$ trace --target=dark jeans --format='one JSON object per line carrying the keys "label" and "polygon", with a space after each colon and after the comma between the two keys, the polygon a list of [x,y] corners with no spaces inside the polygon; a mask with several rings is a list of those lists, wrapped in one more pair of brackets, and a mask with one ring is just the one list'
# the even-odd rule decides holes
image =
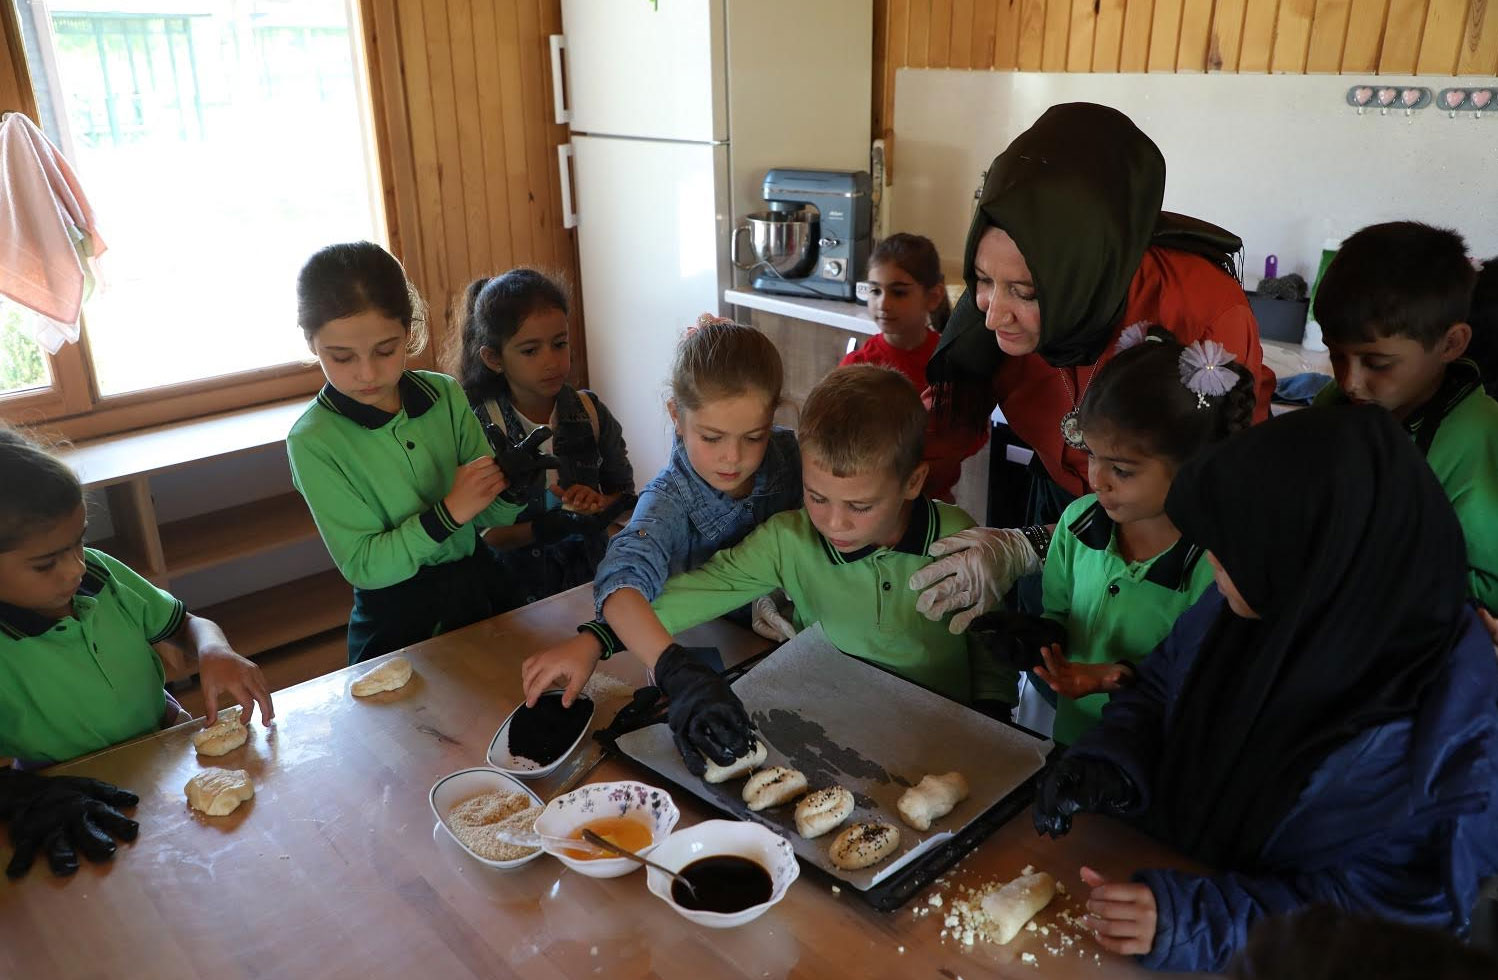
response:
{"label": "dark jeans", "polygon": [[472,556],[440,565],[424,566],[408,580],[382,589],[356,589],[348,630],[349,664],[355,664],[513,609],[513,593],[487,548],[481,542]]}

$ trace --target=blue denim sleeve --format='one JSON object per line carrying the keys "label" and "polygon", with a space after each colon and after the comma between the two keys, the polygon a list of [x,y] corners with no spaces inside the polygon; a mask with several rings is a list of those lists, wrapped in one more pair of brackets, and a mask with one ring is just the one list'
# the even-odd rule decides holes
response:
{"label": "blue denim sleeve", "polygon": [[649,486],[641,495],[629,523],[611,539],[607,551],[596,572],[594,583],[595,614],[601,619],[604,601],[614,592],[622,588],[633,588],[652,601],[660,595],[677,557],[684,557],[687,547],[687,517],[675,499]]}
{"label": "blue denim sleeve", "polygon": [[597,409],[599,417],[599,430],[598,446],[601,462],[599,473],[600,491],[606,494],[634,491],[634,477],[621,425],[595,393],[589,390],[588,394]]}

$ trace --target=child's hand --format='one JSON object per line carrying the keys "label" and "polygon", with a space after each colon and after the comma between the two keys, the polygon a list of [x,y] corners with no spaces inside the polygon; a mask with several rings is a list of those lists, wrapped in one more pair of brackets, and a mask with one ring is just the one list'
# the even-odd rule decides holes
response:
{"label": "child's hand", "polygon": [[240,722],[248,724],[256,704],[260,707],[262,725],[270,723],[274,715],[270,692],[259,667],[249,660],[229,650],[204,650],[199,653],[199,674],[206,711],[207,724],[212,725],[217,721],[219,697],[226,692],[241,705]]}
{"label": "child's hand", "polygon": [[577,636],[559,645],[527,658],[522,665],[522,677],[526,705],[533,708],[542,692],[560,685],[564,685],[563,706],[570,707],[597,666],[602,652],[598,640],[589,633],[579,633]]}
{"label": "child's hand", "polygon": [[493,458],[485,456],[458,467],[450,492],[444,499],[445,506],[454,519],[460,524],[466,524],[492,503],[495,497],[509,485],[505,475]]}
{"label": "child's hand", "polygon": [[596,514],[606,506],[607,500],[602,493],[583,484],[575,484],[564,491],[558,484],[554,484],[548,489],[561,499],[563,506],[575,512],[586,515]]}
{"label": "child's hand", "polygon": [[1042,648],[1041,655],[1044,665],[1034,667],[1032,672],[1058,694],[1074,701],[1090,694],[1119,691],[1125,686],[1125,679],[1129,672],[1127,668],[1117,663],[1099,664],[1079,664],[1071,662],[1064,654],[1059,644],[1052,644],[1047,648]]}
{"label": "child's hand", "polygon": [[1157,902],[1148,885],[1132,882],[1113,882],[1085,865],[1081,870],[1082,881],[1093,890],[1086,904],[1089,913],[1083,920],[1103,948],[1122,955],[1145,955],[1152,949],[1157,923]]}

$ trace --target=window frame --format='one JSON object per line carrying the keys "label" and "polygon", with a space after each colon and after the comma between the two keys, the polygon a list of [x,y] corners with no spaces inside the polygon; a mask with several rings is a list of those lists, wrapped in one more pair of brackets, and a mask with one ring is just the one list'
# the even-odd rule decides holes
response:
{"label": "window frame", "polygon": [[[108,396],[100,396],[89,357],[87,311],[80,320],[80,339],[49,356],[44,350],[50,376],[49,386],[0,394],[0,420],[38,428],[68,439],[87,439],[234,411],[315,393],[325,380],[310,352],[305,361],[281,364]],[[370,197],[376,210],[376,225],[392,248],[399,240],[388,159],[388,137],[380,109],[381,85],[369,44],[368,5],[361,0],[348,0],[350,44],[356,82],[364,112],[362,127],[373,167]],[[0,111],[22,111],[35,122],[40,118],[14,0],[0,0],[0,33],[10,57],[9,71],[0,71]],[[431,366],[430,354],[412,358],[412,366]]]}

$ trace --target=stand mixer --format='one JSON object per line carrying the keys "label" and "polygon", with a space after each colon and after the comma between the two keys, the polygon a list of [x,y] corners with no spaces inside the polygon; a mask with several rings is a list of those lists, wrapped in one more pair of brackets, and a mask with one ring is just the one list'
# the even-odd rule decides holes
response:
{"label": "stand mixer", "polygon": [[[762,192],[770,210],[749,214],[733,233],[731,253],[737,268],[758,272],[751,287],[764,292],[854,301],[857,282],[864,274],[872,244],[871,182],[868,172],[777,169],[767,171]],[[752,260],[741,259],[740,243],[744,234],[750,235]]]}

